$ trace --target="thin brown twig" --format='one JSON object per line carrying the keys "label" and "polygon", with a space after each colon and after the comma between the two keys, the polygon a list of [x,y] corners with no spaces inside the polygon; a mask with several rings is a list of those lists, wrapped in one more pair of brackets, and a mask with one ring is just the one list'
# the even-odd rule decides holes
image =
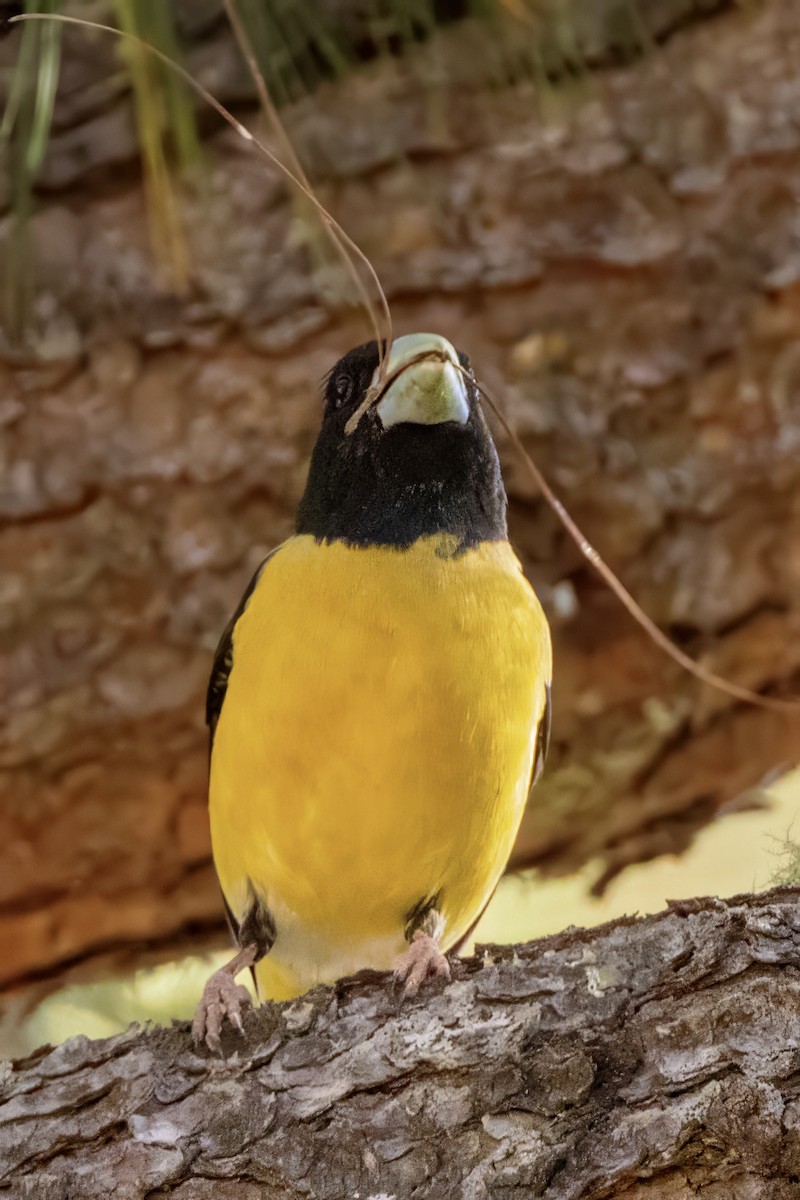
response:
{"label": "thin brown twig", "polygon": [[[381,305],[391,331],[391,320],[387,301],[375,269],[367,256],[326,209],[308,186],[265,145],[238,121],[223,104],[219,101],[181,65],[151,43],[135,34],[98,22],[62,14],[24,13],[9,19],[9,25],[30,21],[54,21],[89,28],[138,43],[174,71],[229,124],[242,139],[254,147],[291,183],[311,202],[327,228],[335,233],[341,245],[363,264],[381,299]],[[360,294],[366,297],[366,306],[380,351],[382,339],[374,308],[358,275],[354,272]]]}
{"label": "thin brown twig", "polygon": [[[277,134],[296,181],[303,185],[307,193],[313,191],[311,183],[279,115],[259,66],[246,30],[233,0],[223,0],[229,20],[254,82],[261,104]],[[385,323],[384,334],[380,329],[380,323],[371,298],[356,268],[346,243],[341,237],[339,228],[319,203],[316,209],[322,220],[325,230],[342,261],[367,311],[377,343],[379,359],[379,377],[383,382],[386,362],[391,349],[392,337],[392,319],[388,301],[375,273],[373,275],[378,291],[381,314]]]}

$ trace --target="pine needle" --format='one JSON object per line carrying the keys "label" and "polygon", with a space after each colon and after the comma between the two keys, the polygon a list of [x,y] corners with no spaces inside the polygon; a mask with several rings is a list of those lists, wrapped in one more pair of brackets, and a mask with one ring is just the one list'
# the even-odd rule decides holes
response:
{"label": "pine needle", "polygon": [[[4,322],[12,345],[21,341],[29,319],[35,288],[35,274],[28,227],[35,179],[43,161],[49,139],[60,67],[61,27],[57,22],[45,22],[38,25],[32,23],[23,28],[19,52],[0,129],[0,161],[7,167],[10,180],[13,226],[8,238],[3,285]],[[34,0],[28,0],[25,10],[55,13],[59,7],[58,0],[46,0],[34,6]]]}
{"label": "pine needle", "polygon": [[[123,42],[122,50],[130,74],[133,90],[137,127],[142,153],[149,225],[154,258],[166,267],[177,290],[185,292],[188,282],[188,255],[176,187],[165,150],[164,137],[168,122],[167,90],[158,63],[137,40]],[[159,35],[163,33],[164,22],[153,8],[164,0],[116,0],[115,6],[120,26],[123,31],[147,42],[159,45]]]}

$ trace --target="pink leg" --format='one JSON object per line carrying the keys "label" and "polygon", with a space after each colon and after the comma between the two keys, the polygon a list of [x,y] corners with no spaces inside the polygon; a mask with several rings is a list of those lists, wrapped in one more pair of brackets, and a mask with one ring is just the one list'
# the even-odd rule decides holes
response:
{"label": "pink leg", "polygon": [[397,960],[394,967],[394,978],[399,982],[405,981],[404,993],[408,996],[415,996],[425,978],[439,976],[450,979],[450,965],[439,947],[437,939],[419,928],[414,934],[408,949]]}
{"label": "pink leg", "polygon": [[204,1042],[212,1051],[220,1051],[220,1033],[226,1018],[241,1032],[242,1028],[241,1007],[250,1003],[250,995],[245,987],[236,983],[235,978],[242,970],[254,964],[258,957],[257,946],[251,944],[246,946],[228,963],[218,970],[208,979],[194,1017],[192,1028],[193,1039],[198,1043]]}

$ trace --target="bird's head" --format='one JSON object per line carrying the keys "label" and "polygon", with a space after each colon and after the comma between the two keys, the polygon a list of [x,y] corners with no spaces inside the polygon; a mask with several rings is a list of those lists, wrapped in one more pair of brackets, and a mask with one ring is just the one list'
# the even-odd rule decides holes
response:
{"label": "bird's head", "polygon": [[373,341],[348,352],[335,366],[326,380],[323,422],[312,456],[307,485],[298,512],[297,531],[324,540],[341,540],[354,545],[406,546],[426,535],[451,534],[459,548],[506,537],[506,500],[496,451],[482,410],[469,360],[445,339],[435,334],[413,334],[393,340],[382,381],[379,376],[377,344]]}

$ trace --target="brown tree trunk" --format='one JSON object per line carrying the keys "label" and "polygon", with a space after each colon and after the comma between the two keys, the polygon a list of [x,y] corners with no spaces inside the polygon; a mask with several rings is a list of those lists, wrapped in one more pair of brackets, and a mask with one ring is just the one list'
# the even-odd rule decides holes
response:
{"label": "brown tree trunk", "polygon": [[0,1194],[14,1199],[149,1200],[166,1194],[179,1200],[340,1200],[344,1197],[415,1197],[419,1200],[478,1200],[505,1197],[590,1200],[624,1195],[629,1200],[791,1200],[800,1186],[799,891],[786,890],[728,901],[698,900],[641,921],[622,920],[592,931],[577,930],[526,946],[486,948],[485,956],[456,964],[454,981],[402,1006],[387,977],[368,972],[285,1005],[268,1005],[246,1018],[244,1036],[229,1032],[221,1059],[193,1046],[187,1027],[129,1032],[101,1042],[79,1038],[8,1067],[0,1084]]}
{"label": "brown tree trunk", "polygon": [[[372,258],[391,298],[396,330],[438,329],[467,351],[582,527],[652,615],[716,671],[757,690],[798,690],[800,662],[800,230],[800,8],[791,0],[767,0],[756,13],[731,5],[712,19],[680,5],[644,6],[682,19],[659,26],[665,44],[622,68],[604,63],[602,41],[588,57],[598,65],[577,88],[489,87],[485,35],[466,22],[449,28],[404,64],[381,62],[292,106],[286,119],[325,201]],[[120,97],[112,43],[67,36],[64,92],[32,227],[39,299],[29,350],[5,349],[0,368],[0,562],[0,796],[0,981],[7,987],[104,955],[131,960],[223,933],[208,850],[202,699],[214,642],[257,562],[289,532],[318,418],[316,384],[344,349],[369,335],[365,322],[334,303],[341,279],[320,262],[321,233],[269,172],[228,130],[209,136],[204,185],[185,197],[190,289],[180,297],[151,258],[128,99]],[[799,723],[701,689],[656,650],[592,575],[499,437],[510,491],[512,534],[553,621],[556,646],[554,735],[548,771],[525,820],[516,858],[562,872],[596,857],[608,876],[630,861],[681,848],[721,807],[797,756]],[[230,41],[219,33],[189,53],[191,66],[213,65],[222,95],[237,94]],[[447,84],[424,83],[446,62]]]}

